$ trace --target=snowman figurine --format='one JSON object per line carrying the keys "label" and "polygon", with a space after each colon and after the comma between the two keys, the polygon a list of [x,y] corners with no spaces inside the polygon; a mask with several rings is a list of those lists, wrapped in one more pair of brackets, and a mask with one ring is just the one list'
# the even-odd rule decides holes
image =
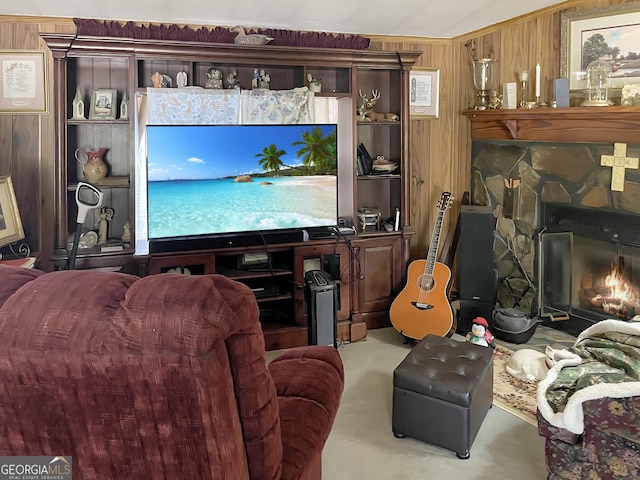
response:
{"label": "snowman figurine", "polygon": [[486,319],[482,317],[476,317],[472,322],[471,331],[467,334],[466,339],[470,343],[487,347],[495,348],[494,337],[488,329],[488,323]]}

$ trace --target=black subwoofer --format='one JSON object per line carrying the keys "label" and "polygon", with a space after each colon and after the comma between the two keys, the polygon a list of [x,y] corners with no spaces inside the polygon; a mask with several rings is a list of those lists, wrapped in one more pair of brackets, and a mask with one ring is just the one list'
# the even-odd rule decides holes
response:
{"label": "black subwoofer", "polygon": [[461,334],[470,331],[473,319],[478,316],[485,317],[491,326],[495,301],[497,275],[493,251],[495,222],[492,208],[484,206],[463,205],[460,212],[459,249],[459,292],[460,306],[456,331]]}

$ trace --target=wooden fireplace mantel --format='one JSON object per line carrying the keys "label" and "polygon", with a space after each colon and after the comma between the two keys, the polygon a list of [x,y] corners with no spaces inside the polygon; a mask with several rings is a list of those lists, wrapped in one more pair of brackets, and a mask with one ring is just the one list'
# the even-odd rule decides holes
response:
{"label": "wooden fireplace mantel", "polygon": [[611,107],[588,107],[486,110],[487,111],[467,110],[462,113],[470,117],[472,126],[471,135],[473,139],[572,142],[601,142],[640,143],[640,107],[623,107],[613,106]]}

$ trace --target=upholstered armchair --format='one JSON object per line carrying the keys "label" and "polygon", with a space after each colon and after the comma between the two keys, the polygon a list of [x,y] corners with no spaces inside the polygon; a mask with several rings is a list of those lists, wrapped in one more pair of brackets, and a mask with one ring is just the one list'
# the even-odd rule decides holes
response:
{"label": "upholstered armchair", "polygon": [[205,276],[157,275],[141,278],[119,273],[96,271],[64,271],[45,273],[35,270],[0,266],[0,455],[32,456],[71,455],[74,479],[172,479],[321,479],[321,453],[335,417],[343,388],[343,370],[338,351],[327,346],[290,348],[267,366],[256,301],[248,287],[218,275]]}
{"label": "upholstered armchair", "polygon": [[565,429],[553,426],[546,421],[538,410],[538,430],[541,436],[545,437],[545,458],[550,480],[588,480],[592,479],[605,480],[640,478],[640,397],[614,398],[605,397],[588,401],[583,404],[584,418],[584,430],[582,434],[575,434]]}

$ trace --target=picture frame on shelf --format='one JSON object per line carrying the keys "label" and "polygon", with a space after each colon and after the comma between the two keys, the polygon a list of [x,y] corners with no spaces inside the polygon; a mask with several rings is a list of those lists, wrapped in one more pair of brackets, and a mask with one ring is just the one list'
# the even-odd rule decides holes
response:
{"label": "picture frame on shelf", "polygon": [[0,114],[41,114],[48,113],[48,100],[46,80],[47,74],[45,52],[36,50],[0,50],[0,71],[2,77],[0,81]]}
{"label": "picture frame on shelf", "polygon": [[436,68],[415,68],[410,71],[409,100],[409,113],[411,118],[439,118],[439,81],[440,69]]}
{"label": "picture frame on shelf", "polygon": [[[562,77],[569,78],[569,90],[583,90],[587,88],[586,69],[591,61],[602,59],[610,62],[612,67],[609,87],[619,89],[625,84],[640,83],[640,74],[633,72],[640,72],[640,60],[627,58],[629,52],[636,52],[640,37],[640,3],[636,3],[576,12],[566,12],[561,15],[561,59],[560,72]],[[596,35],[600,35],[597,44],[591,39]]]}
{"label": "picture frame on shelf", "polygon": [[98,89],[93,91],[90,106],[89,119],[98,120],[115,120],[118,106],[117,99],[117,90],[113,89]]}
{"label": "picture frame on shelf", "polygon": [[25,238],[24,231],[18,209],[17,201],[10,176],[2,176],[0,179],[0,247],[6,246]]}

